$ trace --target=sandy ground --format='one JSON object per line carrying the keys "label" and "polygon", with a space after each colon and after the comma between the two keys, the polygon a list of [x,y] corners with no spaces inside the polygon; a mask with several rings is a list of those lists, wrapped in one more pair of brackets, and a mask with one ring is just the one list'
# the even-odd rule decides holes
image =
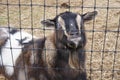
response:
{"label": "sandy ground", "polygon": [[[120,80],[120,36],[119,32],[117,32],[120,27],[120,0],[83,0],[83,3],[82,0],[33,0],[32,2],[33,6],[31,7],[30,8],[31,3],[30,0],[20,0],[21,6],[18,6],[19,0],[8,0],[8,2],[10,5],[8,7],[6,6],[7,2],[7,0],[0,0],[0,26],[13,26],[17,28],[24,28],[23,30],[27,31],[31,33],[33,32],[33,34],[37,36],[45,36],[51,33],[54,30],[47,30],[43,31],[42,29],[43,27],[40,23],[41,20],[45,19],[52,18],[58,14],[65,11],[70,11],[83,14],[81,13],[89,12],[94,10],[98,11],[98,14],[94,21],[90,21],[85,24],[85,25],[87,36],[86,54],[87,54],[86,64],[88,75],[88,79],[95,80]],[[64,3],[67,4],[68,8],[70,6],[74,6],[70,8],[70,9],[62,7],[63,8],[57,7],[59,8],[53,7],[57,5],[60,6]],[[43,7],[44,3],[45,1],[45,5],[49,6],[51,7]],[[32,31],[31,32],[31,28],[34,28],[34,30]],[[94,28],[95,32],[91,32]],[[82,4],[84,8],[83,9],[81,8]],[[0,76],[0,80],[5,80],[1,78]],[[105,35],[105,30],[107,30],[106,34]],[[108,10],[107,7],[107,6],[109,6]]]}

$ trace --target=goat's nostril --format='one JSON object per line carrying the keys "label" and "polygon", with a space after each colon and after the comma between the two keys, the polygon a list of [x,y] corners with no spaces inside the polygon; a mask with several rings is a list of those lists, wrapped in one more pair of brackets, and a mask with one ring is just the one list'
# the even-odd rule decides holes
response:
{"label": "goat's nostril", "polygon": [[76,32],[76,35],[79,35],[79,32]]}
{"label": "goat's nostril", "polygon": [[75,35],[79,35],[79,33],[77,32],[71,32],[70,34],[71,36]]}
{"label": "goat's nostril", "polygon": [[71,30],[69,31],[69,35],[72,35],[70,36],[75,35],[79,35],[79,31],[77,30]]}

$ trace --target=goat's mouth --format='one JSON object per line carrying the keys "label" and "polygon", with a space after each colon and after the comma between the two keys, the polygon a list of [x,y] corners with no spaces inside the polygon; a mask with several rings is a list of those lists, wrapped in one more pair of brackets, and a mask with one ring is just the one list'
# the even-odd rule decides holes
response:
{"label": "goat's mouth", "polygon": [[79,47],[82,47],[81,41],[81,37],[76,37],[78,38],[72,38],[68,40],[68,44],[67,45],[69,48],[76,49]]}

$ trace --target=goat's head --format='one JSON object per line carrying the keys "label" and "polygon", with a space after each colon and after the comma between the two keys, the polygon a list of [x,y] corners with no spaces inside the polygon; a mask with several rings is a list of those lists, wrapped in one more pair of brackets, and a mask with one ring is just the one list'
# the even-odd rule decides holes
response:
{"label": "goat's head", "polygon": [[92,11],[94,12],[89,12],[81,15],[76,13],[69,12],[65,12],[58,15],[53,19],[49,19],[41,21],[42,24],[49,27],[50,26],[54,26],[55,28],[56,33],[56,37],[57,41],[58,41],[65,45],[66,47],[74,49],[85,46],[86,41],[84,29],[84,22],[86,22],[86,21],[94,19],[94,18],[97,14],[97,11]]}

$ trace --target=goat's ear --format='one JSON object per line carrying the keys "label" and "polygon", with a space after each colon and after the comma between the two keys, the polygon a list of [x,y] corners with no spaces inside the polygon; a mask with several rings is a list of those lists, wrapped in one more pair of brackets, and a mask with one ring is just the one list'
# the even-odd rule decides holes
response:
{"label": "goat's ear", "polygon": [[41,21],[41,24],[47,27],[54,27],[55,25],[55,21],[50,19],[45,20]]}
{"label": "goat's ear", "polygon": [[98,13],[97,11],[92,11],[94,12],[88,12],[82,15],[82,16],[84,20],[84,21],[88,21],[94,19],[95,17]]}
{"label": "goat's ear", "polygon": [[7,29],[3,28],[0,28],[0,46],[1,46],[5,43],[8,38],[9,34],[8,36],[9,32],[8,34]]}
{"label": "goat's ear", "polygon": [[8,38],[9,37],[0,37],[0,47],[5,44],[5,43]]}

